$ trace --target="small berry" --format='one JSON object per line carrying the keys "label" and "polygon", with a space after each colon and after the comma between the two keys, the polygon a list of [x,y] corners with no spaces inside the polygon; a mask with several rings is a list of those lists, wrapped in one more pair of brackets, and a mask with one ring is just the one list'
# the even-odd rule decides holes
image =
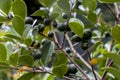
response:
{"label": "small berry", "polygon": [[54,20],[52,26],[56,28],[57,26],[57,22],[55,21]]}
{"label": "small berry", "polygon": [[41,53],[33,53],[32,55],[34,59],[35,60],[39,60],[41,57]]}
{"label": "small berry", "polygon": [[44,31],[44,26],[42,25],[38,25],[38,33],[40,33]]}
{"label": "small berry", "polygon": [[48,37],[52,38],[53,36],[53,32],[51,31],[48,32]]}
{"label": "small berry", "polygon": [[46,39],[42,39],[41,44],[43,45],[48,42],[47,41]]}
{"label": "small berry", "polygon": [[68,24],[67,23],[66,21],[64,24],[66,32],[67,31],[71,31],[71,30]]}
{"label": "small berry", "polygon": [[88,49],[88,43],[82,43],[81,46],[82,49],[84,50]]}
{"label": "small berry", "polygon": [[57,29],[60,31],[65,31],[65,27],[63,23],[59,24],[58,23]]}
{"label": "small berry", "polygon": [[65,50],[67,53],[71,53],[71,51],[69,47],[66,47]]}
{"label": "small berry", "polygon": [[25,24],[31,24],[32,26],[33,22],[33,18],[29,17],[26,17],[25,22]]}
{"label": "small berry", "polygon": [[80,42],[82,39],[76,35],[73,35],[71,39],[73,42]]}
{"label": "small berry", "polygon": [[66,74],[64,75],[69,76],[70,74],[74,74],[77,73],[78,70],[76,68],[74,64],[69,64],[68,66],[68,70]]}
{"label": "small berry", "polygon": [[50,25],[51,22],[49,18],[45,18],[44,21],[45,26],[46,25]]}
{"label": "small berry", "polygon": [[63,13],[62,15],[63,19],[67,19],[68,17],[67,13]]}
{"label": "small berry", "polygon": [[92,32],[88,31],[85,31],[83,35],[83,40],[89,40],[92,36]]}

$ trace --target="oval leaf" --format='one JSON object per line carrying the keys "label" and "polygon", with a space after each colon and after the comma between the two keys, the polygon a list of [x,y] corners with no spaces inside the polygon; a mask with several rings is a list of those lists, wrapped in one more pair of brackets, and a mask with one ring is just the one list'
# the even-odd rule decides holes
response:
{"label": "oval leaf", "polygon": [[52,71],[54,74],[55,75],[60,78],[62,78],[66,73],[68,69],[68,67],[64,64],[61,65],[53,67]]}
{"label": "oval leaf", "polygon": [[63,53],[58,53],[55,58],[54,63],[53,61],[53,66],[58,66],[62,64],[66,64],[68,61],[67,56]]}
{"label": "oval leaf", "polygon": [[4,44],[0,43],[0,61],[4,61],[2,62],[6,61],[7,55],[7,50]]}
{"label": "oval leaf", "polygon": [[13,2],[12,9],[14,14],[20,16],[21,16],[24,20],[27,14],[27,9],[25,4],[23,0],[16,0]]}
{"label": "oval leaf", "polygon": [[7,16],[9,12],[12,4],[12,0],[0,0],[0,9],[5,13],[6,13]]}
{"label": "oval leaf", "polygon": [[120,43],[120,25],[116,25],[116,26],[112,28],[111,32],[112,36],[116,41]]}
{"label": "oval leaf", "polygon": [[109,3],[120,2],[120,0],[98,0],[99,2],[104,3]]}
{"label": "oval leaf", "polygon": [[6,17],[0,16],[0,23],[7,22],[5,21],[9,21]]}
{"label": "oval leaf", "polygon": [[31,72],[29,73],[27,73],[23,75],[18,79],[16,80],[31,80],[31,78],[32,78],[37,74],[39,73],[35,73]]}
{"label": "oval leaf", "polygon": [[13,24],[13,27],[18,34],[22,36],[24,31],[25,25],[25,23],[23,19],[19,16],[15,16],[13,19],[12,26]]}
{"label": "oval leaf", "polygon": [[9,64],[8,64],[4,62],[0,62],[0,70],[8,69],[9,68]]}
{"label": "oval leaf", "polygon": [[82,38],[84,29],[84,25],[83,22],[76,18],[71,18],[69,21],[69,26],[74,33],[78,35],[78,36]]}
{"label": "oval leaf", "polygon": [[32,66],[34,61],[32,56],[28,55],[23,55],[19,57],[19,65],[28,66]]}
{"label": "oval leaf", "polygon": [[118,80],[120,80],[120,70],[112,67],[107,67],[103,68],[103,69],[109,72],[115,76]]}
{"label": "oval leaf", "polygon": [[120,59],[120,55],[119,54],[111,53],[106,53],[102,54],[106,57],[107,57],[113,60],[116,65],[120,66],[120,61],[119,63]]}
{"label": "oval leaf", "polygon": [[48,62],[51,57],[53,52],[54,52],[54,43],[52,42],[46,42],[41,50],[42,54],[42,60],[45,65],[47,65]]}
{"label": "oval leaf", "polygon": [[66,11],[70,11],[70,6],[68,0],[58,0],[57,4],[62,10]]}
{"label": "oval leaf", "polygon": [[11,65],[16,66],[17,66],[18,62],[18,53],[15,53],[11,55],[9,60]]}

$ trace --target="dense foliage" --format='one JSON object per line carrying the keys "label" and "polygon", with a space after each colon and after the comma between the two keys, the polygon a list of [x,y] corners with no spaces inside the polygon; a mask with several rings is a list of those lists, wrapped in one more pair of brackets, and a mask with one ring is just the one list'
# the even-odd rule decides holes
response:
{"label": "dense foliage", "polygon": [[119,53],[120,45],[120,24],[119,26],[120,18],[120,10],[119,12],[120,3],[119,5],[120,0],[0,0],[0,79],[3,80],[120,80],[119,73],[120,75],[120,57]]}

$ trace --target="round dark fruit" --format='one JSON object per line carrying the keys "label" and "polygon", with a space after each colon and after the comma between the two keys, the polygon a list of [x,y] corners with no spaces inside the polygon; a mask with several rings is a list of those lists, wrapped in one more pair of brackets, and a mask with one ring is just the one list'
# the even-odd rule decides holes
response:
{"label": "round dark fruit", "polygon": [[63,23],[59,24],[58,23],[57,29],[60,31],[65,31],[65,27]]}
{"label": "round dark fruit", "polygon": [[40,43],[38,42],[33,41],[31,45],[31,47],[33,47],[37,49],[40,47]]}
{"label": "round dark fruit", "polygon": [[8,16],[8,18],[10,21],[13,17],[13,14],[10,13]]}
{"label": "round dark fruit", "polygon": [[67,13],[63,13],[62,15],[63,19],[67,19],[68,17]]}
{"label": "round dark fruit", "polygon": [[41,53],[33,53],[32,55],[34,59],[35,60],[39,60],[41,57]]}
{"label": "round dark fruit", "polygon": [[42,39],[41,44],[43,45],[48,42],[47,41],[46,39]]}
{"label": "round dark fruit", "polygon": [[110,35],[107,31],[105,34],[105,37],[110,37]]}
{"label": "round dark fruit", "polygon": [[32,26],[33,22],[33,18],[29,17],[26,17],[25,22],[25,24],[31,24]]}
{"label": "round dark fruit", "polygon": [[53,36],[53,32],[51,31],[48,32],[48,37],[52,38]]}
{"label": "round dark fruit", "polygon": [[89,40],[92,36],[92,32],[91,32],[87,30],[88,31],[84,31],[83,38],[83,40]]}
{"label": "round dark fruit", "polygon": [[44,31],[44,26],[42,25],[38,25],[38,33],[40,33]]}
{"label": "round dark fruit", "polygon": [[71,49],[68,47],[66,47],[65,50],[68,54],[71,53]]}
{"label": "round dark fruit", "polygon": [[57,26],[57,22],[55,21],[53,21],[52,26],[56,28]]}
{"label": "round dark fruit", "polygon": [[71,39],[73,42],[80,42],[82,39],[76,35],[73,35]]}
{"label": "round dark fruit", "polygon": [[84,50],[88,49],[89,45],[88,47],[88,43],[82,43],[81,46],[82,49]]}
{"label": "round dark fruit", "polygon": [[50,25],[51,22],[49,18],[45,18],[44,21],[45,26],[46,25]]}
{"label": "round dark fruit", "polygon": [[66,74],[65,73],[66,77],[68,75],[77,73],[78,70],[76,68],[74,64],[69,64],[68,66],[68,70]]}
{"label": "round dark fruit", "polygon": [[31,45],[31,47],[34,47],[35,41],[33,41]]}
{"label": "round dark fruit", "polygon": [[70,29],[68,24],[67,23],[67,22],[64,23],[65,29],[65,31],[71,31],[71,29]]}

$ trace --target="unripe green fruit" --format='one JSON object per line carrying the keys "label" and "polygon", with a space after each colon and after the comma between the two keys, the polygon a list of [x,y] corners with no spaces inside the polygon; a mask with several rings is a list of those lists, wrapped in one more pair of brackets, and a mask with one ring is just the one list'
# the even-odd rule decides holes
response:
{"label": "unripe green fruit", "polygon": [[25,22],[25,24],[31,24],[32,26],[33,22],[33,18],[29,17],[26,17]]}
{"label": "unripe green fruit", "polygon": [[53,32],[51,31],[48,32],[48,37],[52,38],[53,36]]}
{"label": "unripe green fruit", "polygon": [[49,18],[45,18],[43,22],[44,22],[45,25],[50,25],[51,22]]}

